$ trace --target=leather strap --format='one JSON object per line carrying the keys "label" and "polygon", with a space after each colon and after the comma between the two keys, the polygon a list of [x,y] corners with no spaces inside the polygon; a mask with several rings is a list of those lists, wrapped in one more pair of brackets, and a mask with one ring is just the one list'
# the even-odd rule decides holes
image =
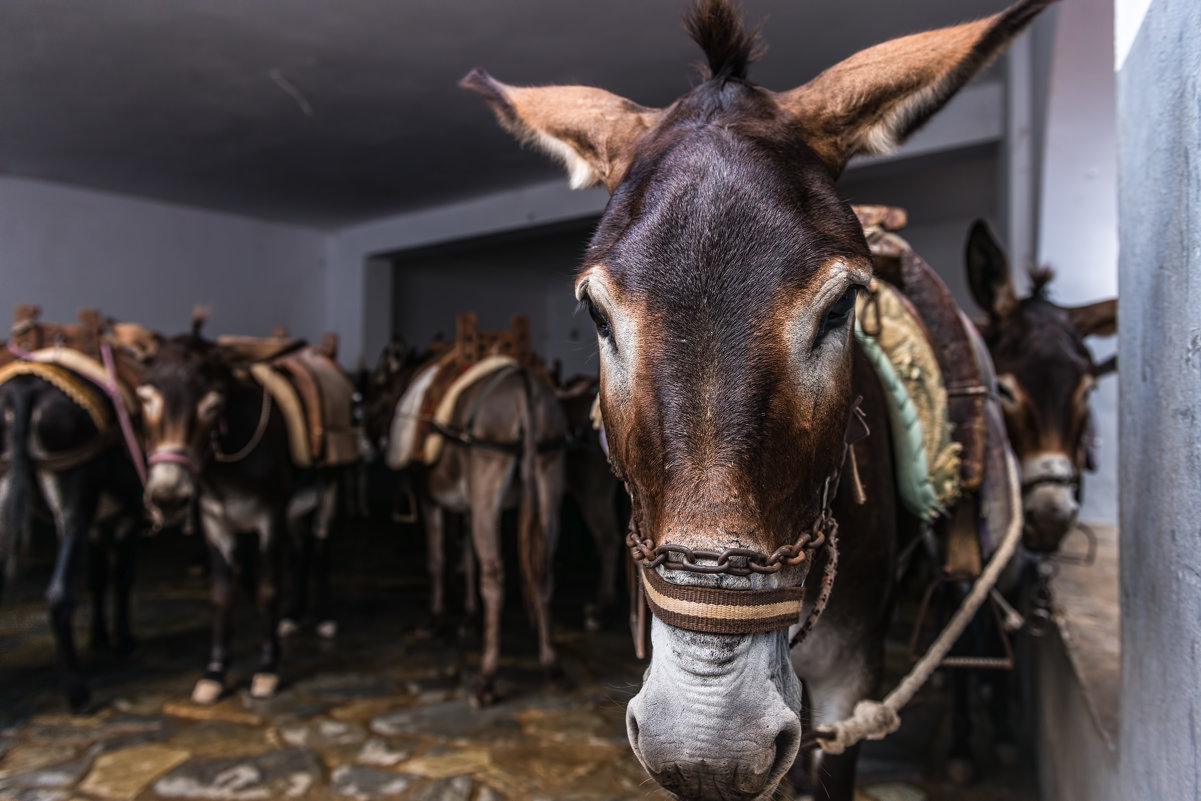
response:
{"label": "leather strap", "polygon": [[677,584],[666,581],[654,568],[642,570],[644,592],[653,614],[665,623],[682,629],[713,634],[745,634],[767,632],[792,626],[799,622],[805,593],[803,587],[788,587],[764,590],[728,589]]}

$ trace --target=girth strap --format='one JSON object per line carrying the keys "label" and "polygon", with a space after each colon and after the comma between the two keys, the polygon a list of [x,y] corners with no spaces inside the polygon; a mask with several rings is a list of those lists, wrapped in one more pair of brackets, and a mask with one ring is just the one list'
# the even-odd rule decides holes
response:
{"label": "girth strap", "polygon": [[789,627],[799,622],[805,593],[803,587],[785,587],[774,589],[726,589],[678,584],[666,581],[655,569],[643,569],[642,574],[645,596],[654,615],[667,624],[687,630],[713,634],[746,634],[767,632]]}

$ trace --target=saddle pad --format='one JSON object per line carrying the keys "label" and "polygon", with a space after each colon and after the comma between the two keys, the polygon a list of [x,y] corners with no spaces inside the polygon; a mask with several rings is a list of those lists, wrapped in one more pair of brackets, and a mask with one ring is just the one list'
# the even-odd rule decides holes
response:
{"label": "saddle pad", "polygon": [[[452,426],[455,408],[460,396],[468,387],[500,370],[519,365],[514,357],[506,355],[490,355],[473,364],[453,382],[439,401],[434,416],[434,422],[444,426]],[[424,448],[424,463],[433,465],[441,455],[444,439],[440,434],[432,431],[425,437]]]}
{"label": "saddle pad", "polygon": [[298,467],[304,468],[312,465],[312,458],[309,448],[310,443],[304,409],[296,392],[291,383],[287,379],[268,364],[259,363],[249,366],[250,374],[270,396],[283,415],[287,431],[292,461]]}
{"label": "saddle pad", "polygon": [[[57,365],[92,383],[93,387],[106,386],[109,382],[107,372],[100,362],[81,352],[67,347],[51,347],[38,350],[30,354],[30,361],[25,363],[36,363]],[[119,368],[117,386],[119,394],[127,410],[135,417],[140,415],[141,407],[136,397],[133,386]]]}
{"label": "saddle pad", "polygon": [[[359,458],[359,432],[353,420],[354,386],[339,365],[331,358],[323,347],[310,346],[302,350],[292,358],[306,368],[312,380],[320,406],[320,431],[322,436],[321,447],[313,452],[320,455],[320,462],[327,466],[337,466],[352,463]],[[310,408],[310,418],[314,414]]]}
{"label": "saddle pad", "polygon": [[922,519],[931,520],[942,514],[960,494],[960,445],[951,439],[948,415],[948,397],[937,358],[921,320],[906,299],[889,284],[873,280],[871,293],[862,293],[858,301],[855,332],[856,338],[876,372],[885,391],[891,424],[899,493],[907,508]]}
{"label": "saddle pad", "polygon": [[104,434],[108,430],[110,423],[110,407],[98,388],[88,380],[57,364],[35,361],[13,361],[0,368],[0,386],[18,375],[34,375],[52,384],[88,414],[99,433]]}
{"label": "saddle pad", "polygon": [[390,469],[399,470],[408,466],[414,459],[418,451],[419,433],[421,426],[420,412],[425,395],[440,367],[440,362],[436,360],[419,370],[397,404],[389,430],[386,463]]}

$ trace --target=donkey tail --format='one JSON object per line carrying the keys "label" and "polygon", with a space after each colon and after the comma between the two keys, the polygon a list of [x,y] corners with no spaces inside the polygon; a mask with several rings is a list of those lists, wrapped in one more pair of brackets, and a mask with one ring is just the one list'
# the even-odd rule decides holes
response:
{"label": "donkey tail", "polygon": [[[13,382],[0,400],[0,408],[11,413],[6,439],[8,467],[7,473],[0,477],[7,485],[0,494],[0,589],[15,572],[18,546],[25,531],[32,469],[29,448],[33,400],[35,393],[30,385]],[[8,400],[7,406],[2,402]]]}
{"label": "donkey tail", "polygon": [[520,460],[521,495],[518,519],[518,547],[523,596],[527,612],[532,620],[537,620],[537,609],[544,599],[548,560],[545,521],[541,520],[539,498],[538,443],[536,398],[529,369],[520,370],[524,388],[524,412],[522,416],[523,439]]}

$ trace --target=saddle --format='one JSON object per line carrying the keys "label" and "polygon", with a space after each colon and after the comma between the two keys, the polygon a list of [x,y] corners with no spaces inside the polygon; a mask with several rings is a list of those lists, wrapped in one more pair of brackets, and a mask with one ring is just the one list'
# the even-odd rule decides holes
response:
{"label": "saddle", "polygon": [[244,365],[249,373],[270,395],[283,414],[288,432],[292,460],[299,467],[344,465],[359,459],[359,434],[353,418],[354,386],[336,361],[337,340],[335,335],[327,334],[321,345],[312,345],[278,331],[265,338],[218,336],[217,343],[234,362]]}
{"label": "saddle", "polygon": [[0,384],[18,374],[36,374],[57,386],[96,419],[95,409],[105,407],[104,403],[95,401],[97,390],[105,391],[111,382],[103,351],[107,350],[111,357],[117,393],[130,416],[135,419],[141,415],[135,392],[143,371],[143,360],[157,348],[159,334],[137,324],[103,319],[96,309],[84,308],[79,311],[77,323],[50,323],[42,321],[40,306],[22,304],[15,307],[10,341],[0,346]]}
{"label": "saddle", "polygon": [[[867,300],[858,320],[866,328],[873,328],[873,302],[877,320],[891,316],[880,312],[885,296],[908,315],[918,322],[924,337],[909,333],[909,341],[925,338],[916,349],[928,348],[937,364],[925,359],[918,371],[928,374],[936,370],[939,375],[905,385],[920,407],[925,455],[938,454],[928,466],[931,484],[935,486],[943,510],[961,493],[964,497],[946,526],[943,570],[949,575],[974,578],[994,551],[1010,518],[1021,511],[1010,509],[1005,463],[1008,442],[999,408],[995,400],[995,378],[988,353],[972,323],[962,313],[944,282],[896,231],[908,222],[903,209],[881,206],[855,206],[875,263],[876,281],[889,288]],[[931,435],[948,434],[953,442],[952,450],[936,443],[931,449]],[[947,470],[954,463],[958,467],[953,488]],[[893,361],[902,374],[913,364]],[[902,448],[897,461],[910,462]],[[887,347],[879,330],[870,332]],[[925,520],[933,517],[914,510]]]}
{"label": "saddle", "polygon": [[550,381],[544,361],[532,350],[528,315],[513,315],[510,329],[492,332],[479,332],[477,314],[464,312],[456,318],[456,336],[452,345],[418,369],[396,407],[390,431],[387,464],[391,469],[401,469],[413,463],[432,465],[440,458],[445,439],[441,432],[452,425],[457,404],[463,392],[476,383],[515,369],[530,369]]}

